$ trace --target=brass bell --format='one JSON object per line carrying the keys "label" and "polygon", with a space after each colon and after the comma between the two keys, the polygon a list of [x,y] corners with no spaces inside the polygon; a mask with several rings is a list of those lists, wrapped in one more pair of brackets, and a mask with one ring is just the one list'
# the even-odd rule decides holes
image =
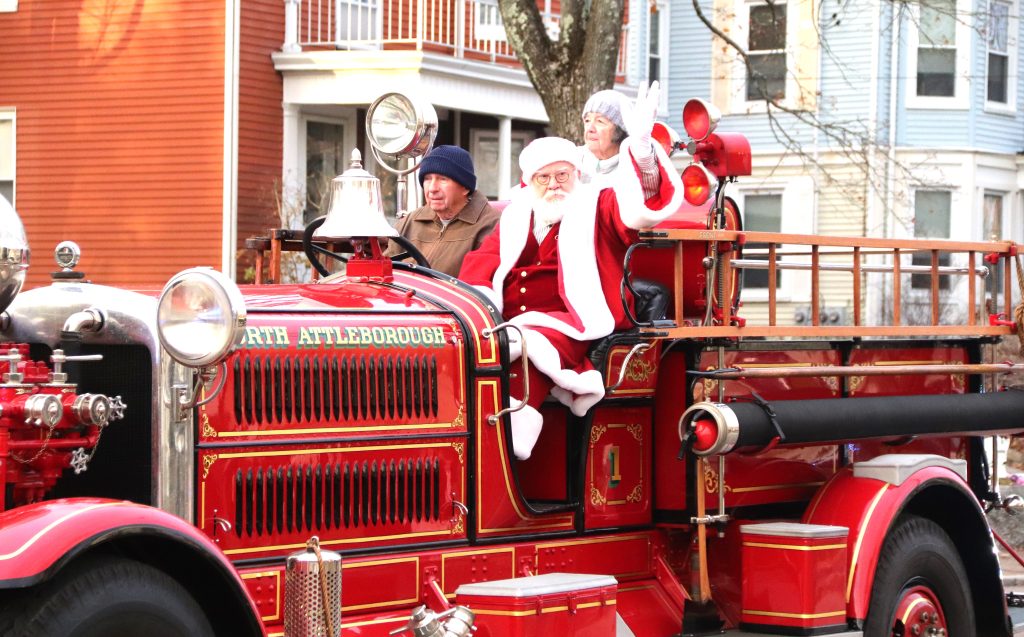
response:
{"label": "brass bell", "polygon": [[356,237],[391,237],[398,236],[398,232],[388,222],[385,216],[381,195],[380,180],[362,168],[361,153],[355,148],[351,154],[350,168],[332,180],[330,205],[325,222],[312,234],[315,240],[328,241]]}

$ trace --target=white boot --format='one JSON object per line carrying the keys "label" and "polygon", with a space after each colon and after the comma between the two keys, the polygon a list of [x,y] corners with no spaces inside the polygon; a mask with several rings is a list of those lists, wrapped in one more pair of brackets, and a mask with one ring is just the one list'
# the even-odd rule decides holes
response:
{"label": "white boot", "polygon": [[528,459],[539,436],[543,425],[543,418],[537,410],[529,406],[524,406],[522,409],[511,414],[511,426],[513,450],[515,457],[522,461]]}

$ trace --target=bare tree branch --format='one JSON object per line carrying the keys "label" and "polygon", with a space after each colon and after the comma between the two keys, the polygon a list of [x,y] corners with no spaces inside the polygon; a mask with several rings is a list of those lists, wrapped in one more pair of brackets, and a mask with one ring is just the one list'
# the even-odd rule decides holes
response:
{"label": "bare tree branch", "polygon": [[[554,134],[579,142],[582,138],[580,115],[585,102],[595,91],[613,87],[620,44],[625,0],[566,0],[561,2],[561,16],[542,16],[535,0],[497,0],[508,39],[544,104]],[[558,38],[553,42],[547,30],[555,26],[557,20]]]}

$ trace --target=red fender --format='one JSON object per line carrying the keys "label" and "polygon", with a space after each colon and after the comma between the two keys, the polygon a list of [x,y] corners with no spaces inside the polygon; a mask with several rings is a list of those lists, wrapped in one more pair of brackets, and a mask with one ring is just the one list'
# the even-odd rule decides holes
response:
{"label": "red fender", "polygon": [[979,515],[983,514],[967,484],[957,472],[944,465],[949,459],[934,456],[924,461],[922,466],[897,485],[875,478],[855,477],[852,468],[843,469],[819,491],[811,502],[802,521],[809,524],[833,525],[849,527],[847,584],[845,592],[848,618],[864,619],[867,614],[875,570],[886,535],[894,520],[913,494],[929,483],[941,482],[960,491],[977,506]]}
{"label": "red fender", "polygon": [[129,537],[169,541],[184,547],[222,575],[223,581],[236,590],[229,591],[243,609],[247,603],[253,630],[265,634],[256,608],[235,568],[211,540],[192,525],[177,517],[158,509],[130,502],[95,498],[77,498],[40,502],[0,513],[0,589],[23,588],[48,578],[61,568],[64,563],[95,546]]}

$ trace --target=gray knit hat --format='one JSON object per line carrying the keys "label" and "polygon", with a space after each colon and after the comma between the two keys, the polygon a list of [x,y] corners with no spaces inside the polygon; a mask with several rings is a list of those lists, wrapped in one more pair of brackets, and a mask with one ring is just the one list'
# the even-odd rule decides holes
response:
{"label": "gray knit hat", "polygon": [[468,152],[460,147],[449,145],[441,145],[434,148],[420,163],[418,177],[421,187],[427,174],[438,174],[446,176],[457,182],[472,192],[476,189],[477,180],[472,160]]}
{"label": "gray knit hat", "polygon": [[632,107],[627,98],[617,91],[608,89],[596,92],[587,100],[582,113],[583,117],[592,112],[600,114],[608,119],[623,131],[627,131],[625,123]]}

